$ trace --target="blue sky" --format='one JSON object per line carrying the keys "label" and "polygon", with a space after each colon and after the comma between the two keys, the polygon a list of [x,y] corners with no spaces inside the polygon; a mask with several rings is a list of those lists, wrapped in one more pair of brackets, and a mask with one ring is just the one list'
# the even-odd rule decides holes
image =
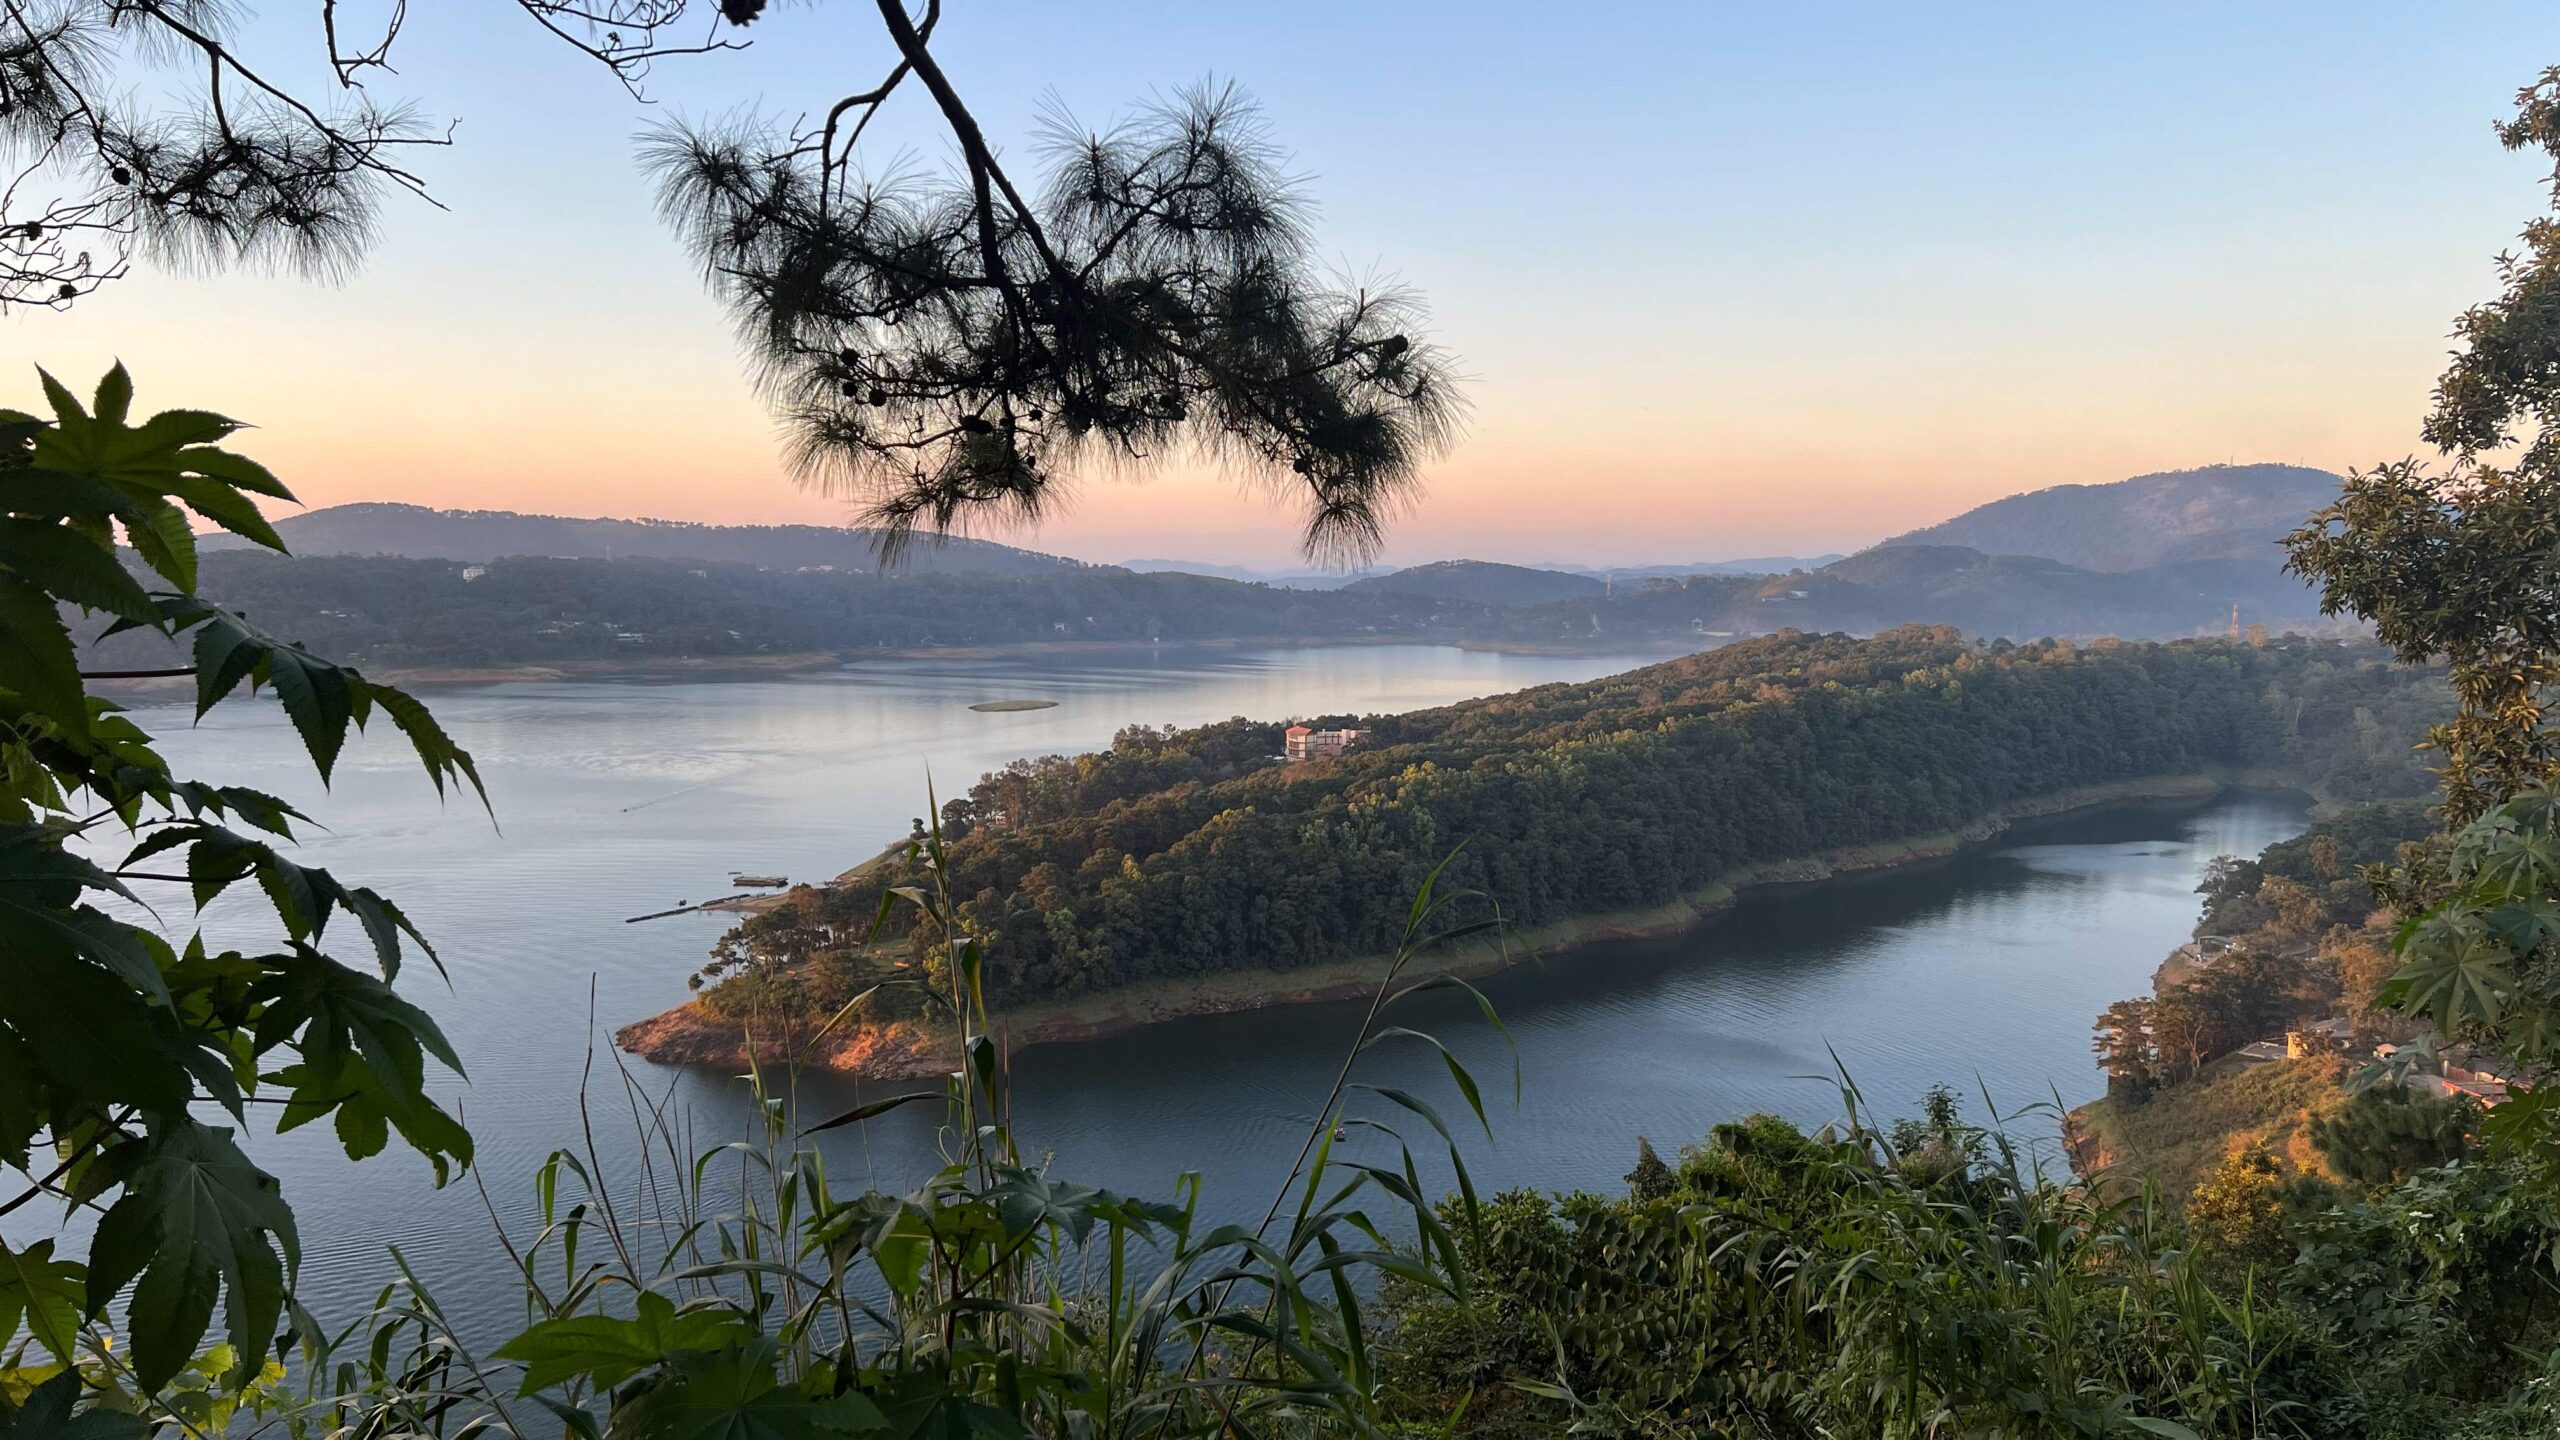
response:
{"label": "blue sky", "polygon": [[[1214,76],[1251,89],[1311,183],[1324,251],[1355,272],[1392,272],[1432,298],[1436,331],[1474,375],[1471,432],[1394,535],[1389,556],[1631,561],[1850,548],[2007,492],[2224,460],[2285,459],[2341,468],[2409,453],[2453,315],[2492,292],[2490,259],[2545,202],[2543,166],[2499,150],[2489,131],[2518,88],[2560,57],[2560,11],[2520,4],[2082,7],[1394,4],[951,4],[936,48],[993,137],[1020,150],[1044,98],[1098,123],[1149,94]],[[136,280],[70,313],[0,320],[1,344],[69,373],[124,357],[156,401],[212,405],[264,425],[257,445],[314,504],[362,498],[700,519],[833,519],[841,504],[791,485],[718,313],[661,227],[630,157],[633,134],[657,117],[808,111],[878,78],[888,54],[868,5],[776,6],[747,53],[668,63],[636,106],[599,69],[540,37],[504,0],[419,4],[396,77],[375,88],[459,121],[457,147],[424,162],[446,211],[395,202],[372,265],[342,287],[242,274]],[[1018,541],[1106,560],[1161,553],[1270,564],[1288,559],[1295,519],[1211,475],[1175,470],[1137,487],[1096,479],[1070,516]],[[281,71],[310,66],[312,6],[271,3],[242,39]],[[876,126],[873,156],[943,164],[950,145],[916,96]]]}

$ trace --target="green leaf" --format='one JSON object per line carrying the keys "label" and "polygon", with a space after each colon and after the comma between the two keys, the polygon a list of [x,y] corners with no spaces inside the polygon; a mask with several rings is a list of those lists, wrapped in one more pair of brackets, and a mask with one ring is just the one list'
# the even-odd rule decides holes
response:
{"label": "green leaf", "polygon": [[31,1338],[55,1359],[67,1363],[74,1359],[86,1270],[75,1262],[53,1259],[54,1240],[37,1240],[20,1252],[0,1243],[0,1349],[15,1344],[22,1322]]}
{"label": "green leaf", "polygon": [[488,797],[471,754],[454,743],[423,704],[397,688],[367,683],[370,695],[408,739],[442,795],[448,777],[467,780],[487,811]]}
{"label": "green leaf", "polygon": [[409,740],[441,795],[448,780],[469,783],[486,808],[487,795],[471,755],[453,742],[424,706],[400,690],[366,681],[357,670],[327,662],[299,646],[277,641],[238,615],[200,601],[180,599],[164,602],[164,613],[174,629],[196,628],[197,712],[200,718],[245,679],[272,684],[325,781],[351,727],[360,728],[378,704]]}
{"label": "green leaf", "polygon": [[530,1395],[582,1376],[600,1388],[608,1388],[679,1353],[716,1350],[746,1342],[758,1334],[752,1321],[731,1310],[707,1309],[678,1314],[671,1300],[652,1292],[638,1297],[634,1316],[578,1315],[539,1322],[503,1344],[495,1354],[526,1367],[519,1394]]}
{"label": "green leaf", "polygon": [[0,692],[12,693],[26,709],[51,720],[76,737],[89,727],[88,703],[80,678],[75,650],[53,598],[8,574],[0,574]]}
{"label": "green leaf", "polygon": [[2560,1122],[2560,1086],[2523,1087],[2510,1085],[2505,1101],[2487,1110],[2480,1121],[2481,1136],[2494,1154],[2511,1157],[2525,1156],[2552,1140],[2555,1122]]}
{"label": "green leaf", "polygon": [[9,983],[0,984],[0,1026],[16,1034],[41,1081],[58,1091],[57,1100],[95,1106],[132,1105],[155,1114],[181,1111],[191,1096],[184,1056],[193,1048],[168,1011],[69,948],[27,931],[11,937]]}
{"label": "green leaf", "polygon": [[2517,954],[2529,954],[2555,935],[2560,935],[2560,902],[2545,896],[2535,896],[2492,909],[2482,916],[2482,922],[2490,932]]}
{"label": "green leaf", "polygon": [[179,590],[192,594],[196,587],[198,571],[196,543],[184,510],[157,499],[139,502],[124,521],[128,540],[141,558]]}
{"label": "green leaf", "polygon": [[261,1055],[290,1042],[302,1065],[287,1074],[294,1087],[280,1128],[289,1129],[350,1106],[359,1113],[340,1130],[352,1149],[386,1120],[436,1165],[441,1180],[447,1155],[466,1165],[472,1153],[468,1135],[429,1099],[424,1089],[422,1049],[459,1074],[462,1067],[448,1040],[429,1016],[401,998],[387,984],[341,964],[307,946],[297,945],[291,953],[263,958],[264,974],[249,987],[249,999],[262,1005],[253,1038]]}
{"label": "green leaf", "polygon": [[355,714],[356,699],[346,671],[292,646],[269,646],[262,658],[265,675],[304,743],[324,784],[329,780]]}
{"label": "green leaf", "polygon": [[262,645],[240,618],[207,606],[186,618],[202,622],[193,642],[197,679],[196,715],[200,719],[232,691],[240,681],[253,673],[262,657]]}
{"label": "green leaf", "polygon": [[118,1410],[94,1408],[75,1412],[82,1386],[80,1372],[66,1368],[30,1392],[25,1402],[13,1410],[6,1407],[5,1396],[0,1396],[0,1440],[145,1440],[152,1428],[141,1417]]}
{"label": "green leaf", "polygon": [[179,477],[166,482],[171,493],[197,512],[229,531],[275,551],[284,552],[284,543],[254,503],[227,484],[218,481],[188,477]]}
{"label": "green leaf", "polygon": [[54,415],[54,433],[85,436],[89,426],[88,415],[71,392],[48,372],[39,367],[38,372],[41,386]]}
{"label": "green leaf", "polygon": [[948,1098],[943,1090],[909,1092],[862,1105],[805,1128],[801,1133],[806,1136],[861,1122],[908,1104],[929,1100],[942,1100]]}
{"label": "green leaf", "polygon": [[100,427],[121,427],[125,425],[133,396],[133,384],[123,364],[118,360],[100,381],[95,392],[92,414]]}
{"label": "green leaf", "polygon": [[67,525],[0,516],[0,569],[16,572],[18,578],[54,598],[144,624],[156,624],[160,615],[147,594],[110,551]]}
{"label": "green leaf", "polygon": [[762,1341],[717,1354],[686,1356],[674,1362],[668,1375],[616,1411],[607,1440],[805,1440],[887,1431],[889,1423],[877,1406],[859,1394],[812,1397],[778,1382],[772,1342]]}
{"label": "green leaf", "polygon": [[875,1264],[892,1292],[902,1300],[912,1298],[928,1255],[931,1233],[928,1221],[911,1206],[901,1204],[895,1218],[873,1241],[871,1247]]}
{"label": "green leaf", "polygon": [[102,1314],[128,1282],[139,1278],[126,1308],[136,1380],[144,1389],[157,1389],[182,1370],[205,1335],[218,1296],[225,1308],[227,1339],[241,1357],[265,1356],[281,1319],[288,1272],[298,1267],[299,1251],[292,1213],[279,1194],[277,1182],[250,1162],[232,1140],[232,1131],[180,1119],[153,1136],[120,1197],[101,1220],[92,1243],[87,1306],[91,1316]]}
{"label": "green leaf", "polygon": [[[185,451],[189,467],[205,477],[228,482],[240,489],[290,502],[296,498],[265,466],[245,456],[204,446]],[[206,435],[206,439],[218,439],[237,428],[235,423],[218,416],[208,416],[201,412],[163,412],[143,428],[150,430],[175,417],[192,419],[198,416],[222,427],[217,433]]]}
{"label": "green leaf", "polygon": [[289,935],[297,941],[319,938],[336,910],[354,915],[372,943],[384,979],[396,978],[401,962],[401,937],[406,936],[434,961],[436,952],[395,904],[366,887],[346,887],[325,870],[298,865],[269,844],[218,825],[200,822],[166,823],[127,855],[126,866],[174,848],[187,847],[187,869],[197,907],[202,909],[244,877],[255,876]]}
{"label": "green leaf", "polygon": [[2404,952],[2404,964],[2385,989],[2409,1012],[2432,1019],[2448,1033],[2472,1022],[2495,1024],[2502,1016],[2515,985],[2512,951],[2466,916],[2434,916],[2418,928]]}
{"label": "green leaf", "polygon": [[405,935],[420,947],[441,974],[443,969],[440,958],[418,929],[393,902],[367,887],[356,887],[340,892],[339,903],[354,914],[372,942],[385,979],[396,978],[400,963],[401,949],[400,936]]}
{"label": "green leaf", "polygon": [[[910,1372],[893,1380],[891,1392],[881,1397],[890,1433],[904,1440],[971,1440],[1028,1440],[1029,1433],[1013,1414],[951,1392],[942,1376],[929,1372]],[[1239,1425],[1235,1430],[1239,1436],[1251,1433]]]}

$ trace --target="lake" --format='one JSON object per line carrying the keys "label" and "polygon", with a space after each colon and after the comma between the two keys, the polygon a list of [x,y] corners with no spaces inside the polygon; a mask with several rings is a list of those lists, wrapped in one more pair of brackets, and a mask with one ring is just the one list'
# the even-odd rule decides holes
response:
{"label": "lake", "polygon": [[[1013,661],[912,659],[750,682],[513,684],[429,691],[432,708],[481,764],[497,817],[436,798],[388,730],[352,746],[326,794],[270,701],[229,705],[190,730],[182,704],[137,705],[181,772],[273,789],[323,821],[299,857],[396,898],[441,950],[451,987],[421,964],[401,988],[439,1018],[470,1070],[458,1094],[492,1202],[516,1222],[532,1212],[530,1173],[549,1151],[581,1141],[574,1098],[593,1043],[599,1141],[609,1165],[629,1161],[631,1124],[607,1047],[612,1029],[675,1004],[727,921],[712,914],[625,924],[625,918],[727,893],[733,870],[822,879],[874,853],[926,812],[928,773],[947,796],[1015,756],[1094,749],[1124,725],[1408,709],[1629,669],[1659,655],[1509,656],[1420,645],[1256,650],[1166,649]],[[2239,794],[2198,806],[2121,808],[2046,821],[1948,861],[1750,899],[1718,923],[1673,939],[1596,946],[1497,977],[1487,985],[1516,1039],[1523,1100],[1510,1103],[1511,1050],[1464,1006],[1421,1012],[1486,1080],[1495,1136],[1469,1142],[1480,1187],[1610,1186],[1628,1169],[1639,1132],[1668,1155],[1718,1121],[1765,1109],[1814,1123],[1838,1114],[1833,1052],[1880,1108],[1901,1113],[1935,1080],[2010,1107],[2097,1095],[2088,1026],[2108,1001],[2147,990],[2150,972],[2195,923],[2197,879],[2215,854],[2249,854],[2304,827],[2300,801]],[[1321,1005],[1176,1022],[1096,1044],[1034,1048],[1017,1057],[1016,1129],[1062,1176],[1162,1197],[1182,1170],[1202,1171],[1216,1216],[1259,1215],[1357,1022],[1357,1006]],[[383,1281],[394,1241],[451,1308],[495,1325],[513,1313],[480,1198],[469,1181],[434,1193],[424,1164],[399,1152],[349,1166],[323,1130],[254,1142],[302,1216],[306,1299],[324,1316],[351,1314]],[[822,1138],[836,1181],[910,1185],[934,1165],[935,1118],[918,1105]],[[647,1085],[670,1093],[706,1143],[740,1133],[750,1110],[728,1077],[631,1063]],[[1375,1079],[1445,1096],[1436,1056],[1379,1052]],[[804,1079],[801,1102],[814,1115],[893,1092],[829,1076]],[[1052,709],[980,712],[972,703],[1051,699]]]}

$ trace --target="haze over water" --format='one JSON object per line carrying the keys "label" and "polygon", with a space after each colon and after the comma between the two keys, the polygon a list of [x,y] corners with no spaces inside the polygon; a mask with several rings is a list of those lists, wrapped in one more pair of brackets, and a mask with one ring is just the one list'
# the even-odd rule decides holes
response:
{"label": "haze over water", "polygon": [[[332,795],[320,793],[283,717],[267,705],[228,706],[191,731],[177,705],[145,707],[177,769],[284,792],[323,822],[300,858],[396,897],[442,951],[452,989],[417,962],[401,989],[437,1016],[470,1069],[461,1102],[492,1202],[517,1223],[531,1211],[530,1173],[548,1151],[581,1141],[571,1097],[594,1036],[597,1138],[610,1164],[629,1164],[631,1119],[605,1049],[612,1029],[678,1003],[726,919],[700,914],[626,925],[625,918],[726,892],[733,869],[821,880],[874,853],[924,812],[927,767],[946,797],[1015,756],[1098,748],[1122,725],[1405,709],[1630,669],[1659,656],[1519,657],[1415,645],[1276,650],[1186,650],[1022,662],[894,661],[772,681],[668,684],[522,684],[435,692],[427,698],[487,776],[499,828],[464,801],[441,806],[387,734],[351,746]],[[1835,1048],[1877,1105],[1899,1111],[1931,1081],[1987,1086],[2004,1107],[2097,1094],[2086,1027],[2107,1001],[2147,989],[2150,971],[2195,922],[2194,884],[2214,854],[2253,852],[2303,826],[2298,804],[2254,795],[2186,809],[2124,809],[2046,823],[1955,861],[1747,903],[1721,923],[1672,940],[1596,947],[1490,983],[1518,1044],[1525,1100],[1511,1108],[1508,1051],[1463,1005],[1424,1012],[1485,1080],[1497,1138],[1467,1142],[1481,1187],[1610,1185],[1627,1169],[1638,1132],[1669,1153],[1719,1121],[1764,1108],[1814,1123],[1839,1113],[1837,1094],[1801,1076],[1828,1071]],[[1076,1180],[1162,1197],[1184,1169],[1205,1174],[1210,1214],[1259,1214],[1357,1018],[1331,1004],[1179,1022],[1101,1043],[1027,1050],[1016,1060],[1018,1130]],[[502,1266],[474,1265],[493,1243],[471,1184],[425,1195],[421,1163],[399,1151],[349,1167],[326,1133],[300,1132],[252,1150],[282,1177],[303,1221],[306,1301],[343,1319],[391,1273],[382,1246],[394,1237],[452,1308],[494,1324],[515,1303]],[[904,1188],[935,1163],[932,1107],[918,1105],[824,1139],[837,1182]],[[741,1135],[749,1108],[725,1076],[632,1064],[651,1090],[671,1090],[704,1145]],[[1436,1056],[1382,1051],[1375,1079],[1448,1099]],[[893,1090],[810,1076],[800,1098],[812,1118]],[[976,714],[968,704],[1014,696],[1057,700],[1049,710]]]}

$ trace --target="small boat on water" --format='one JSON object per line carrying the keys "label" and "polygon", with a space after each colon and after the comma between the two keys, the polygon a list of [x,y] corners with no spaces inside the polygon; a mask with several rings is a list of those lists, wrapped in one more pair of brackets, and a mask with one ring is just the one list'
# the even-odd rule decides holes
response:
{"label": "small boat on water", "polygon": [[757,875],[739,874],[734,877],[732,883],[744,888],[785,888],[788,883],[787,878],[779,875]]}

